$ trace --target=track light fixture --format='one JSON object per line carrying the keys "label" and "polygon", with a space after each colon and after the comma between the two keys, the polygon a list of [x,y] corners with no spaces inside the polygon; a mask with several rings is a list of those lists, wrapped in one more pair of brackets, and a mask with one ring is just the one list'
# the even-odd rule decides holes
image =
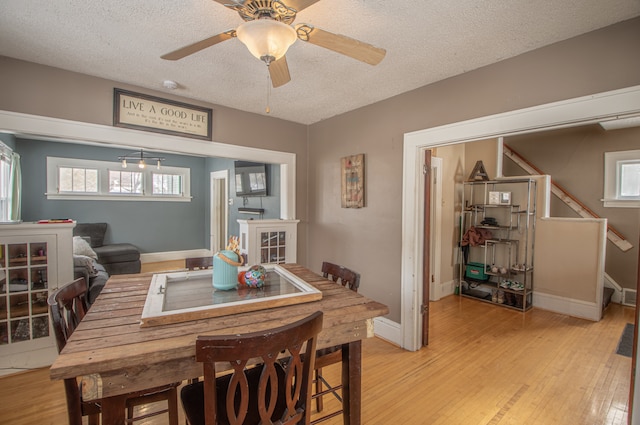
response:
{"label": "track light fixture", "polygon": [[157,169],[160,169],[161,163],[166,158],[162,157],[151,156],[144,153],[143,148],[138,152],[134,152],[118,157],[118,159],[122,164],[122,168],[127,168],[127,160],[135,161],[140,169],[144,169],[148,163],[156,163]]}

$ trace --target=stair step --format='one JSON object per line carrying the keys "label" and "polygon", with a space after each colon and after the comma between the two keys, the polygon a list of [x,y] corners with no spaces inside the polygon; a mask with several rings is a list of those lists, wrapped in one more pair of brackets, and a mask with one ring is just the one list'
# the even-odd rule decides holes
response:
{"label": "stair step", "polygon": [[608,287],[604,287],[603,294],[603,311],[609,305],[612,299],[613,294],[615,293],[614,289]]}

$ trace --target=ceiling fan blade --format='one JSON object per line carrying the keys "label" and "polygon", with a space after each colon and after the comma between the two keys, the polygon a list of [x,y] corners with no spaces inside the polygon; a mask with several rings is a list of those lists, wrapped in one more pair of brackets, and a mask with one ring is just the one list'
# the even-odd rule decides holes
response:
{"label": "ceiling fan blade", "polygon": [[343,35],[337,34],[322,30],[306,24],[300,24],[295,27],[299,39],[342,54],[371,65],[376,65],[386,56],[386,50]]}
{"label": "ceiling fan blade", "polygon": [[161,56],[162,59],[175,61],[178,60],[219,43],[235,37],[235,30],[230,30],[216,35],[181,48]]}
{"label": "ceiling fan blade", "polygon": [[278,60],[271,63],[268,68],[269,68],[270,77],[272,82],[272,86],[275,88],[279,87],[289,82],[291,79],[287,62],[285,55],[282,58]]}
{"label": "ceiling fan blade", "polygon": [[244,6],[247,2],[248,4],[250,0],[213,0],[216,2],[225,6],[229,6],[234,5]]}
{"label": "ceiling fan blade", "polygon": [[302,10],[314,4],[320,0],[283,0],[283,3],[287,6],[292,8],[296,10],[296,12],[300,12]]}

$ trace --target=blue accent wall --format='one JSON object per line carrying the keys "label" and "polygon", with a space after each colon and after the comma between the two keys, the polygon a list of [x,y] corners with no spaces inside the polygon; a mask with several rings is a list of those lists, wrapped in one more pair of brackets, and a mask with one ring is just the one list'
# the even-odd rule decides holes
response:
{"label": "blue accent wall", "polygon": [[[165,160],[163,165],[190,168],[191,202],[122,201],[110,200],[47,200],[46,195],[46,156],[96,160],[117,161],[118,156],[128,153],[133,150],[16,138],[15,149],[21,156],[23,184],[22,221],[34,221],[52,218],[71,218],[81,223],[104,222],[109,224],[104,243],[133,243],[143,252],[162,252],[209,248],[210,220],[210,171],[229,170],[229,194],[234,200],[229,209],[229,235],[238,235],[238,218],[260,217],[237,213],[237,208],[243,206],[243,198],[235,198],[233,160],[161,153]],[[280,184],[279,165],[270,165],[268,169],[269,197],[247,198],[246,207],[265,208],[265,215],[261,218],[280,218]]]}
{"label": "blue accent wall", "polygon": [[11,149],[15,151],[15,137],[13,134],[5,133],[1,133],[0,131],[0,141],[1,141]]}

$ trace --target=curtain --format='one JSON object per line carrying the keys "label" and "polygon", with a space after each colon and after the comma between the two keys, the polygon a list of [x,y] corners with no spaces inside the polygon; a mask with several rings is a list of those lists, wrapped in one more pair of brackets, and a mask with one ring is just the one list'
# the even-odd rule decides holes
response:
{"label": "curtain", "polygon": [[21,221],[21,176],[20,155],[14,152],[10,156],[10,177],[9,186],[10,190],[9,209],[9,221]]}

